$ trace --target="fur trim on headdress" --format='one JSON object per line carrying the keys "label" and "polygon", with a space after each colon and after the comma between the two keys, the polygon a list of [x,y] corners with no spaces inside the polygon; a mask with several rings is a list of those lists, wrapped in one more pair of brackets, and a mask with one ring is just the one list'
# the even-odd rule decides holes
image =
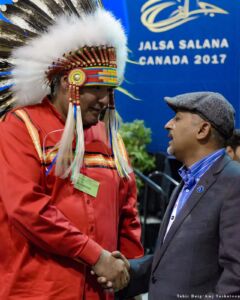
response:
{"label": "fur trim on headdress", "polygon": [[17,101],[17,105],[31,105],[42,102],[43,97],[50,93],[49,82],[47,81],[46,72],[53,62],[63,57],[64,53],[86,46],[99,46],[104,45],[116,48],[118,81],[122,82],[127,56],[126,37],[122,25],[114,18],[112,14],[103,9],[99,9],[91,15],[85,14],[80,18],[74,15],[60,17],[53,26],[49,27],[49,31],[36,38],[30,40],[28,44],[17,49],[13,53],[12,57],[16,66],[13,71],[14,84],[13,88]]}

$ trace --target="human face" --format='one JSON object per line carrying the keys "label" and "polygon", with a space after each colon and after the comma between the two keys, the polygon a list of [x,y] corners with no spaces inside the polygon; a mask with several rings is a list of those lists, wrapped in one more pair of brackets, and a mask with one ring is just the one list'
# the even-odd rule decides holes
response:
{"label": "human face", "polygon": [[100,114],[105,109],[109,102],[109,94],[111,90],[111,88],[104,86],[94,86],[92,87],[82,87],[80,90],[80,103],[82,115],[83,126],[85,127],[89,127],[96,124],[98,122]]}
{"label": "human face", "polygon": [[236,151],[235,149],[235,153],[234,160],[235,160],[239,162],[240,162],[240,146],[237,146]]}
{"label": "human face", "polygon": [[[84,127],[89,127],[97,123],[100,115],[104,108],[108,105],[109,101],[109,95],[112,90],[112,87],[102,86],[84,86],[80,88],[80,102],[83,124]],[[68,114],[69,102],[70,95],[69,94],[69,89],[68,76],[66,75],[60,79],[60,85],[58,89],[57,94],[52,100],[54,105],[65,120],[66,120]]]}
{"label": "human face", "polygon": [[240,146],[237,146],[235,150],[230,146],[227,146],[226,150],[229,156],[234,160],[240,162]]}
{"label": "human face", "polygon": [[175,116],[175,117],[170,120],[166,123],[165,127],[169,132],[169,136],[171,140],[169,141],[169,145],[167,150],[169,154],[173,155],[179,160],[183,162],[189,157],[196,147],[197,143],[196,142],[196,135],[198,131],[198,126],[200,121],[201,121],[200,117],[196,115],[189,112],[178,111]]}

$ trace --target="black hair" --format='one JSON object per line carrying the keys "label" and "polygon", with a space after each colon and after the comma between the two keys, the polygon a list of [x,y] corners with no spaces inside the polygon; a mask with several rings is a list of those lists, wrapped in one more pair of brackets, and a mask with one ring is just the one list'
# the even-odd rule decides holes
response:
{"label": "black hair", "polygon": [[238,146],[240,146],[240,129],[235,129],[232,135],[227,141],[227,146],[229,146],[235,151]]}
{"label": "black hair", "polygon": [[57,74],[59,75],[55,75],[52,80],[50,85],[51,95],[52,97],[55,96],[57,91],[60,84],[61,77],[64,75],[61,74]]}
{"label": "black hair", "polygon": [[219,147],[224,148],[226,147],[227,142],[227,138],[215,128],[212,125],[211,131],[212,129],[212,135],[215,141],[218,145]]}

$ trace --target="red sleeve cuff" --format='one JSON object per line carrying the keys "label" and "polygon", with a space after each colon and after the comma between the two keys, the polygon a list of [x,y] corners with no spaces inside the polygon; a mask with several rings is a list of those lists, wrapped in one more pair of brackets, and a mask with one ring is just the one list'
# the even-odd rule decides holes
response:
{"label": "red sleeve cuff", "polygon": [[85,246],[83,250],[81,252],[78,257],[79,259],[84,261],[85,262],[90,265],[95,265],[99,258],[103,249],[102,248],[101,246],[91,239],[88,239],[88,241]]}

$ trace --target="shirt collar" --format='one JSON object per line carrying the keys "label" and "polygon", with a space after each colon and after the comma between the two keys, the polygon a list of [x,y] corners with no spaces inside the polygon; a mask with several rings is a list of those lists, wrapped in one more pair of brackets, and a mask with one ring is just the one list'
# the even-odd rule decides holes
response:
{"label": "shirt collar", "polygon": [[211,166],[215,161],[223,155],[225,154],[225,150],[226,149],[222,148],[206,156],[188,168],[185,166],[181,167],[178,172],[184,182],[186,187],[190,189],[193,187],[200,178]]}

